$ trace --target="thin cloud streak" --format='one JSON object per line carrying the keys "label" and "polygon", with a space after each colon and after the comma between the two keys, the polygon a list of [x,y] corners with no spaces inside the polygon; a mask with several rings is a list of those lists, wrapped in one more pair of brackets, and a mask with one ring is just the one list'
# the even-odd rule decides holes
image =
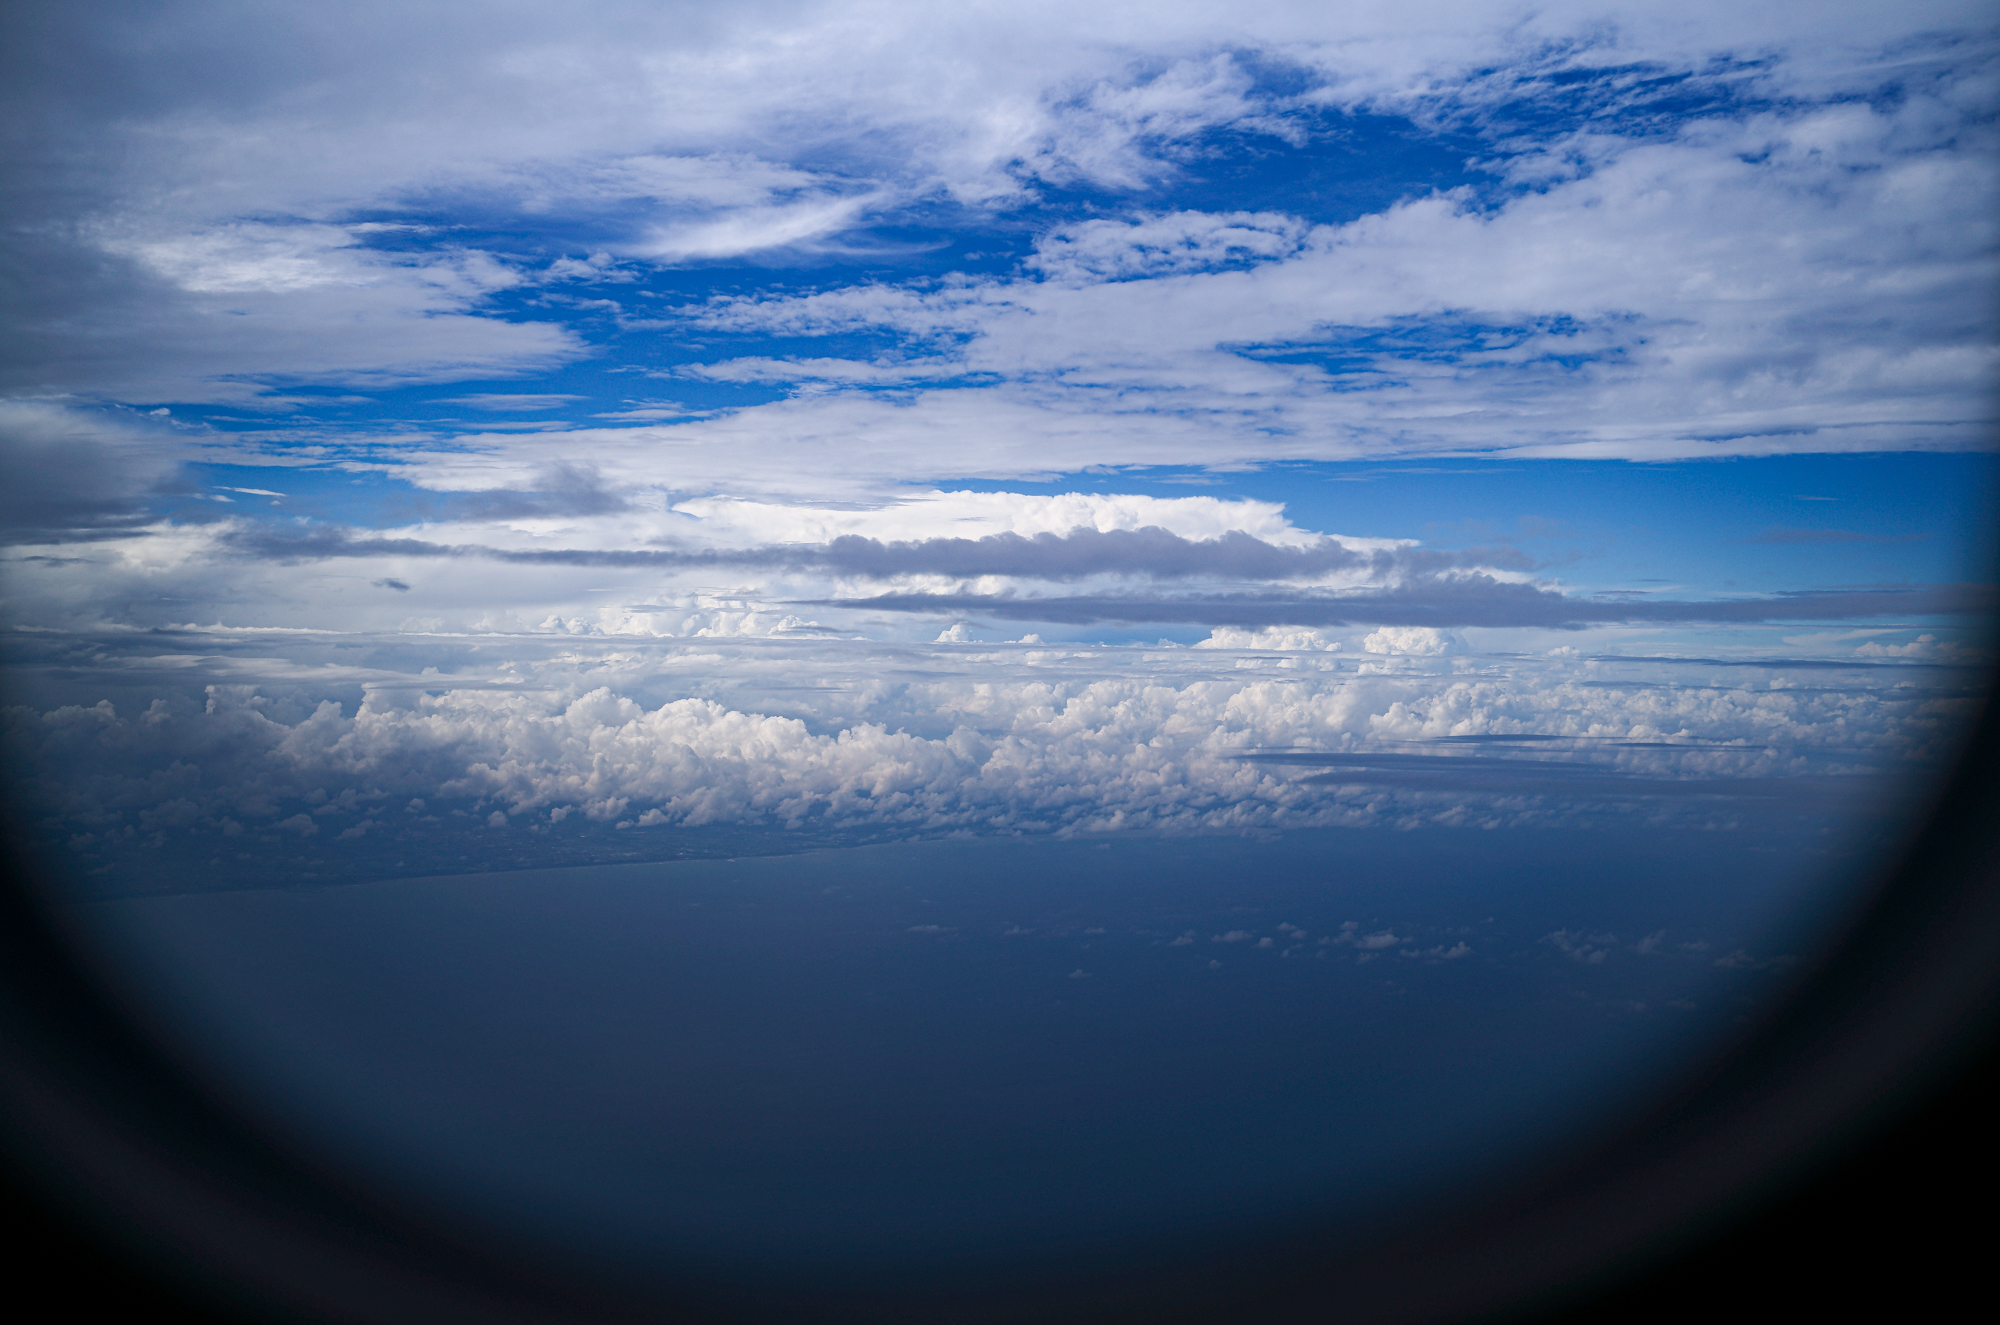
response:
{"label": "thin cloud streak", "polygon": [[822,544],[726,549],[509,549],[480,544],[449,544],[419,539],[360,537],[336,526],[307,531],[237,530],[223,535],[224,545],[237,554],[290,562],[366,556],[481,557],[524,564],[689,567],[781,567],[881,579],[916,574],[1067,581],[1108,574],[1160,579],[1294,580],[1331,573],[1425,574],[1468,564],[1526,569],[1530,562],[1514,548],[1445,553],[1414,549],[1359,551],[1332,537],[1308,547],[1277,546],[1236,529],[1208,539],[1188,538],[1153,525],[1137,529],[1074,528],[1065,534],[1042,533],[1029,537],[1007,532],[980,537],[888,541],[846,534]]}
{"label": "thin cloud streak", "polygon": [[1709,601],[1577,595],[1463,568],[1492,561],[1495,549],[1458,554],[1413,548],[1355,551],[1332,539],[1310,548],[1279,547],[1234,530],[1214,539],[1188,539],[1158,528],[962,538],[891,542],[845,534],[824,544],[723,549],[509,548],[405,538],[359,537],[342,527],[295,532],[259,528],[228,530],[218,541],[234,555],[282,563],[373,557],[442,559],[481,558],[522,565],[688,570],[759,568],[885,579],[914,574],[1066,581],[1106,574],[1161,580],[1282,581],[1340,572],[1375,581],[1378,587],[1321,591],[1044,596],[964,592],[911,592],[789,600],[786,606],[965,616],[1068,625],[1136,623],[1263,628],[1277,626],[1330,627],[1365,625],[1571,629],[1610,624],[1756,624],[1790,621],[1989,614],[2000,602],[1994,585],[1971,583],[1834,588]]}
{"label": "thin cloud streak", "polygon": [[894,594],[865,598],[811,600],[793,605],[990,617],[1014,621],[1079,625],[1105,623],[1264,627],[1283,625],[1321,627],[1376,625],[1572,629],[1611,624],[1752,624],[1800,620],[1988,614],[2000,599],[1993,586],[1977,584],[1807,591],[1768,597],[1710,601],[1653,600],[1574,597],[1531,585],[1468,577],[1387,592],[1310,595],[1255,594],[1143,597],[1090,596],[1034,598],[968,594]]}

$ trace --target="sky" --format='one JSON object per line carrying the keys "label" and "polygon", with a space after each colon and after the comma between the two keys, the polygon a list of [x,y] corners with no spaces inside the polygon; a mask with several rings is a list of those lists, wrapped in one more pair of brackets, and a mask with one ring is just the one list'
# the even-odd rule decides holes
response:
{"label": "sky", "polygon": [[168,856],[256,875],[537,863],[650,829],[906,834],[1252,830],[1283,824],[1570,822],[1635,804],[1730,819],[1722,788],[1933,767],[1977,704],[1993,605],[1998,30],[1983,4],[918,5],[317,5],[213,3],[16,8],[7,47],[1,530],[10,748],[52,835],[90,871]]}

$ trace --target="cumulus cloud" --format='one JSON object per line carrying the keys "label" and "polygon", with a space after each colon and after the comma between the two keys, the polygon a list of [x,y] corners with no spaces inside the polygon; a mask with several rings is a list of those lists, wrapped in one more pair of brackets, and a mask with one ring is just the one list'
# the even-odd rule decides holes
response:
{"label": "cumulus cloud", "polygon": [[1548,942],[1575,961],[1591,965],[1602,964],[1611,954],[1611,945],[1616,942],[1615,936],[1608,934],[1589,934],[1578,931],[1559,930],[1546,935],[1543,941]]}
{"label": "cumulus cloud", "polygon": [[1434,656],[1467,652],[1464,641],[1448,632],[1427,626],[1384,626],[1366,636],[1362,642],[1363,649],[1371,654]]}
{"label": "cumulus cloud", "polygon": [[[674,502],[672,512],[698,521],[704,537],[718,543],[738,546],[830,542],[846,535],[892,542],[921,542],[1009,535],[1027,539],[1085,531],[1104,533],[1162,530],[1181,539],[1206,542],[1234,533],[1287,549],[1312,548],[1328,537],[1293,525],[1281,503],[1251,498],[1181,497],[1165,498],[1138,493],[1068,491],[1049,495],[1011,491],[923,490],[903,485],[866,492],[866,500],[828,503],[814,494],[801,494],[782,502],[731,497],[701,497]],[[1356,552],[1408,546],[1411,540],[1330,536]],[[459,484],[458,474],[440,474],[439,486]],[[630,467],[618,464],[613,471],[621,477],[639,477]]]}
{"label": "cumulus cloud", "polygon": [[[1182,832],[1392,822],[1561,821],[1594,805],[1649,805],[1658,813],[1736,816],[1772,799],[1829,803],[1877,784],[1872,774],[1946,754],[1974,700],[1901,684],[1796,687],[1727,682],[1690,664],[1642,664],[1629,682],[1610,684],[1548,661],[1456,674],[1262,676],[1175,670],[1205,655],[1186,649],[1108,677],[1099,651],[965,667],[904,653],[898,681],[885,685],[879,645],[833,641],[797,646],[782,659],[713,638],[644,660],[629,653],[558,651],[532,670],[510,660],[493,683],[435,673],[355,684],[360,703],[322,697],[327,668],[298,666],[287,683],[210,682],[201,705],[160,699],[139,710],[69,704],[9,709],[10,766],[65,833],[166,832],[173,840],[317,838],[327,850],[391,840],[410,815],[531,834],[535,824],[813,826],[899,832],[1095,832],[1148,827]],[[1342,932],[1339,941],[1370,950],[1400,941],[1393,933]],[[100,673],[129,687],[133,669],[123,663]],[[1479,736],[1499,739],[1491,751],[1465,753]]]}
{"label": "cumulus cloud", "polygon": [[1274,627],[1261,630],[1248,630],[1224,626],[1212,630],[1209,637],[1196,643],[1193,647],[1207,649],[1234,649],[1286,652],[1339,651],[1341,643],[1318,630],[1287,627]]}
{"label": "cumulus cloud", "polygon": [[1904,643],[1896,644],[1875,640],[1871,640],[1856,647],[1854,651],[1857,656],[1873,658],[1889,658],[1896,657],[1909,658],[1933,656],[1947,651],[1948,647],[1942,644],[1934,635],[1926,633]]}

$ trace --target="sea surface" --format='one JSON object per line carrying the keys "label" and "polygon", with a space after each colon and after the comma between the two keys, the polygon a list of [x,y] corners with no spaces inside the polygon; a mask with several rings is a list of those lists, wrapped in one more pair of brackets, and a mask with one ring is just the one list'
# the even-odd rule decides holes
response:
{"label": "sea surface", "polygon": [[313,1163],[489,1234],[629,1268],[889,1272],[961,1258],[1088,1254],[1093,1247],[1190,1240],[1312,1217],[1356,1226],[1552,1161],[1672,1090],[1784,995],[1859,898],[1879,855],[1805,817],[1727,832],[1632,824],[1577,830],[1340,829],[1254,837],[947,839],[754,857],[539,870],[92,901],[66,910],[81,944],[136,1012],[231,1105]]}

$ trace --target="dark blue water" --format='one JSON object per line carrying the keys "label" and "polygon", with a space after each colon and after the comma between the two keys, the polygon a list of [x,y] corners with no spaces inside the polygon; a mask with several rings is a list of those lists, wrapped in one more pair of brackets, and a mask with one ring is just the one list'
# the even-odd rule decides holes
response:
{"label": "dark blue water", "polygon": [[1527,1163],[1658,1095],[1775,996],[1847,897],[1858,855],[1824,850],[1803,830],[1692,833],[1627,826],[1588,831],[1338,830],[1268,838],[940,841],[736,860],[598,867],[101,902],[78,908],[81,932],[153,1025],[261,1123],[347,1175],[521,1239],[638,1265],[895,1267],[938,1257],[1079,1249],[1138,1237],[1180,1238],[1305,1213],[1362,1219],[1430,1190]]}

